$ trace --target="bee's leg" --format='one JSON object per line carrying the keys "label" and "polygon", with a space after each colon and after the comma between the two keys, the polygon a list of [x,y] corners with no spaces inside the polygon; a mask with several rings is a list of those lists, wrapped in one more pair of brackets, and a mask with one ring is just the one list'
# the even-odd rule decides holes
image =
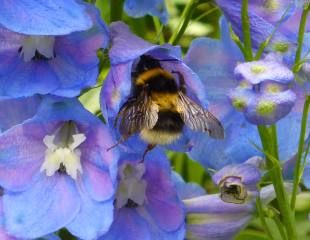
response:
{"label": "bee's leg", "polygon": [[145,157],[147,153],[156,147],[156,144],[148,144],[147,148],[146,149],[143,154],[142,161],[143,163],[145,158]]}
{"label": "bee's leg", "polygon": [[106,149],[108,150],[105,151],[110,151],[112,149],[116,147],[120,144],[124,142],[126,139],[125,138],[121,138],[121,139],[117,141],[117,143]]}
{"label": "bee's leg", "polygon": [[178,75],[179,82],[180,86],[180,91],[184,93],[186,93],[186,89],[185,82],[183,75],[178,71],[172,71],[172,73],[174,73]]}

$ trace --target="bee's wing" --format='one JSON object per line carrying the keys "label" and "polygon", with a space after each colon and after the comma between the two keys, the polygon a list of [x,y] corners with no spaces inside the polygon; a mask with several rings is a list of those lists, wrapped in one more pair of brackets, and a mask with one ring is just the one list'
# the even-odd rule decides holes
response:
{"label": "bee's wing", "polygon": [[126,138],[133,134],[140,132],[144,128],[150,129],[154,127],[158,119],[158,106],[152,102],[152,101],[147,95],[146,91],[143,91],[137,98],[133,98],[127,101],[121,108],[119,112],[115,121],[117,125],[119,121],[119,129],[122,136]]}
{"label": "bee's wing", "polygon": [[177,108],[180,115],[185,124],[186,125],[193,130],[197,131],[208,132],[211,138],[224,139],[224,130],[222,125],[219,120],[208,111],[203,108],[180,91],[179,91],[178,95],[179,95],[177,103]]}

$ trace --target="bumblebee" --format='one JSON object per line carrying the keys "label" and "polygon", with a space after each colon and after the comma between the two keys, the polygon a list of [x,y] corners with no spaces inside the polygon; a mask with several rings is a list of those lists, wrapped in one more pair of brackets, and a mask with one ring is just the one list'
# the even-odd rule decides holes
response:
{"label": "bumblebee", "polygon": [[224,131],[221,122],[209,112],[186,95],[186,86],[183,76],[178,72],[170,72],[162,68],[160,61],[166,61],[157,59],[149,55],[142,55],[132,75],[132,92],[129,98],[120,109],[115,120],[115,124],[118,129],[124,141],[132,135],[138,133],[143,140],[149,144],[149,150],[158,144],[163,145],[169,144],[180,138],[183,129],[185,125],[195,131],[200,131],[208,133],[210,137],[220,139],[224,138]]}

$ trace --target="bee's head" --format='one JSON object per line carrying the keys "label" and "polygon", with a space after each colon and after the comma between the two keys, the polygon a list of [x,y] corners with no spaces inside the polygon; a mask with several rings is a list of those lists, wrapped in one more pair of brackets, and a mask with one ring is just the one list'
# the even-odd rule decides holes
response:
{"label": "bee's head", "polygon": [[140,59],[137,65],[136,71],[139,73],[155,68],[161,68],[161,65],[158,59],[156,59],[149,55],[142,55],[141,54]]}

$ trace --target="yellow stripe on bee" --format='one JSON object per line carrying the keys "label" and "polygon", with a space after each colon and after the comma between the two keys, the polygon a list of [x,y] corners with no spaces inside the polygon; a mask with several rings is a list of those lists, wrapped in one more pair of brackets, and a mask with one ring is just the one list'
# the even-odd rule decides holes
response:
{"label": "yellow stripe on bee", "polygon": [[162,92],[151,92],[151,98],[153,102],[157,105],[158,105],[159,110],[168,110],[172,111],[177,112],[177,105],[178,95],[176,91],[176,93]]}
{"label": "yellow stripe on bee", "polygon": [[173,79],[174,79],[174,76],[172,74],[165,70],[161,68],[154,68],[149,70],[148,70],[140,74],[135,81],[136,85],[143,85],[149,81],[151,79],[158,76],[163,76],[164,78]]}

